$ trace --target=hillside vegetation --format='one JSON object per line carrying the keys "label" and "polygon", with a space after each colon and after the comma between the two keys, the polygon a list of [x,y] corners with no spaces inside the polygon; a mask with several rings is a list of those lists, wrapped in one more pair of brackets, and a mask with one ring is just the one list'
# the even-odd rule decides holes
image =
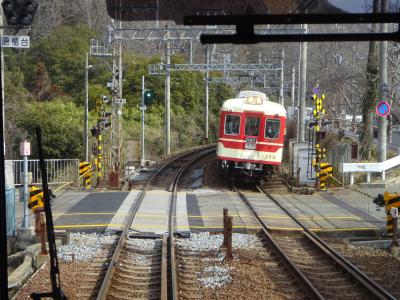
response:
{"label": "hillside vegetation", "polygon": [[[25,138],[33,142],[33,157],[37,156],[34,133],[36,125],[43,128],[45,156],[49,158],[83,158],[83,120],[85,53],[89,51],[89,40],[100,35],[86,25],[80,25],[61,25],[46,37],[37,37],[29,50],[6,50],[5,55],[6,139],[7,159],[19,159],[19,142]],[[146,130],[147,154],[149,158],[162,155],[164,151],[164,76],[148,76],[148,64],[161,62],[159,57],[141,57],[132,52],[124,51],[123,58],[123,98],[128,99],[123,111],[123,132],[124,140],[140,138],[140,112],[139,108],[142,74],[146,76],[146,87],[155,90],[156,99],[146,112]],[[171,76],[171,129],[172,151],[194,146],[202,143],[204,128],[204,74],[199,72],[173,72]],[[90,128],[96,124],[95,100],[103,96],[111,93],[106,87],[107,82],[111,81],[110,60],[90,57],[89,61],[93,68],[89,70],[89,94]],[[215,141],[218,125],[217,117],[221,103],[227,98],[233,95],[232,89],[224,85],[210,85],[210,141]],[[183,62],[182,58],[174,56],[171,62]]]}

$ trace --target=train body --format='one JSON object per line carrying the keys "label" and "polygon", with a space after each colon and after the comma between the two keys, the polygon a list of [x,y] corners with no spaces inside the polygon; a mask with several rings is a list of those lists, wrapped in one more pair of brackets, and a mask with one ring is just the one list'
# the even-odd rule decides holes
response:
{"label": "train body", "polygon": [[224,175],[231,174],[244,174],[254,177],[272,174],[276,166],[281,165],[284,142],[286,131],[286,111],[284,107],[277,103],[269,101],[264,93],[253,91],[241,91],[235,98],[227,100],[223,103],[220,113],[220,120],[219,137],[217,151],[218,169],[220,173]]}

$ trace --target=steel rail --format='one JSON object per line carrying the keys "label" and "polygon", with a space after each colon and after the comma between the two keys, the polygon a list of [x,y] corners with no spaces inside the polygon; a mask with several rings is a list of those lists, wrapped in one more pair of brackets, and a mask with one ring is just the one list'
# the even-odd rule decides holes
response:
{"label": "steel rail", "polygon": [[291,260],[284,252],[278,244],[274,240],[268,231],[268,228],[258,215],[254,208],[244,195],[233,185],[233,189],[236,191],[239,196],[249,209],[252,214],[258,221],[262,231],[265,236],[267,241],[269,245],[277,256],[282,262],[291,272],[297,280],[302,286],[307,295],[312,299],[317,299],[322,300],[324,298],[317,289],[309,280],[303,273]]}
{"label": "steel rail", "polygon": [[170,191],[172,192],[171,198],[169,220],[169,236],[170,272],[170,278],[171,282],[170,289],[170,299],[176,300],[178,297],[177,274],[176,269],[175,244],[174,236],[175,230],[175,226],[176,214],[175,216],[176,208],[176,203],[178,187],[178,184],[182,176],[187,170],[191,165],[200,159],[212,153],[216,149],[210,149],[212,150],[205,151],[193,159],[189,161],[179,169],[173,182],[170,187]]}
{"label": "steel rail", "polygon": [[263,189],[260,186],[256,185],[257,189],[264,194],[269,198],[276,204],[302,228],[304,236],[314,243],[318,248],[326,254],[336,263],[376,297],[379,299],[388,299],[393,300],[397,299],[388,292],[365,274],[349,261],[341,255],[314,233],[311,231],[300,221],[287,209],[277,201],[274,197],[269,194]]}
{"label": "steel rail", "polygon": [[211,148],[215,148],[215,145],[209,145],[187,153],[185,153],[168,162],[157,170],[150,178],[140,193],[135,200],[129,212],[128,218],[127,222],[125,222],[123,230],[120,236],[107,270],[106,274],[104,278],[96,300],[105,300],[107,296],[108,292],[115,269],[121,253],[123,243],[128,235],[130,227],[145,195],[147,191],[150,187],[155,178],[173,163],[186,157],[194,154]]}

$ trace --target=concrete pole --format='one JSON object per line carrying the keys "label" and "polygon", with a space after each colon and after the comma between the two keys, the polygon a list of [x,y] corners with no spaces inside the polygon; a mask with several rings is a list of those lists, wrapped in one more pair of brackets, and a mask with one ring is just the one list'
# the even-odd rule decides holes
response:
{"label": "concrete pole", "polygon": [[168,39],[166,42],[166,60],[165,81],[165,154],[168,155],[170,154],[170,42]]}
{"label": "concrete pole", "polygon": [[295,66],[292,66],[292,78],[291,95],[291,104],[294,110],[295,104]]}
{"label": "concrete pole", "polygon": [[[306,89],[306,83],[307,61],[307,42],[301,42],[301,49],[300,70],[299,75],[300,79],[300,83],[299,90],[300,88],[299,109],[298,113],[299,119],[298,128],[297,132],[298,132],[297,138],[298,142],[305,142],[305,111]],[[307,34],[307,24],[304,24],[304,29]]]}
{"label": "concrete pole", "polygon": [[281,61],[281,71],[280,82],[279,99],[279,104],[284,105],[284,51],[282,48]]}
{"label": "concrete pole", "polygon": [[88,71],[89,67],[88,60],[88,52],[86,52],[85,67],[85,93],[84,112],[84,161],[88,161],[89,157],[88,150],[88,93],[89,95],[88,88]]}
{"label": "concrete pole", "polygon": [[[297,107],[299,110],[300,100],[300,90],[299,92],[300,86],[300,76],[298,76],[298,80],[297,84],[298,82],[297,88],[298,86],[297,97]],[[301,45],[303,44],[299,43],[299,49],[298,66],[298,74],[300,74],[301,64],[301,51],[302,47]]]}
{"label": "concrete pole", "polygon": [[24,211],[24,214],[22,228],[26,228],[30,227],[29,218],[28,204],[29,198],[28,178],[28,156],[24,154],[23,159],[23,167],[24,171],[23,178],[24,176],[23,189]]}
{"label": "concrete pole", "polygon": [[141,124],[141,166],[142,168],[145,164],[145,148],[144,144],[145,136],[145,110],[146,110],[144,101],[145,85],[145,78],[146,77],[142,76],[141,97],[141,106],[140,108],[142,113]]}
{"label": "concrete pole", "polygon": [[191,38],[190,40],[190,48],[189,59],[189,63],[192,64],[193,64],[193,42]]}
{"label": "concrete pole", "polygon": [[[122,59],[122,43],[120,43],[119,46],[119,64],[118,68],[119,68],[118,96],[120,100],[120,104],[118,106],[118,136],[118,171],[121,167],[122,159],[122,150],[121,152],[122,146],[122,111],[123,103],[122,105],[123,89],[123,80]],[[120,25],[121,27],[121,22]]]}
{"label": "concrete pole", "polygon": [[[381,41],[379,49],[379,81],[380,85],[379,92],[379,101],[386,100],[387,93],[385,92],[383,87],[386,86],[387,88],[387,41]],[[387,121],[386,117],[378,117],[378,133],[377,158],[378,162],[384,162],[387,158]],[[381,12],[383,13],[387,11],[387,0],[381,0]],[[387,24],[382,23],[384,24],[380,24],[380,32],[387,32]],[[386,175],[382,171],[382,179],[384,180]]]}
{"label": "concrete pole", "polygon": [[209,71],[208,67],[209,63],[209,45],[206,45],[206,50],[205,61],[207,68],[206,66],[205,77],[205,136],[204,141],[206,145],[208,143],[209,135],[209,84],[208,80],[209,76]]}

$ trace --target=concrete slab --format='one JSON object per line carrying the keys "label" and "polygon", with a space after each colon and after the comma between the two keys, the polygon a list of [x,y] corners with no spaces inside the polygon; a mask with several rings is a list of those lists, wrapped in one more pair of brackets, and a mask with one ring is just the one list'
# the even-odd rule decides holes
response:
{"label": "concrete slab", "polygon": [[140,191],[136,190],[131,190],[117,211],[111,220],[110,223],[105,230],[106,235],[107,234],[112,234],[123,230],[123,227],[129,214],[130,210],[136,201]]}
{"label": "concrete slab", "polygon": [[311,230],[321,232],[348,231],[354,232],[359,231],[379,231],[381,229],[375,219],[366,216],[356,211],[349,209],[350,207],[338,202],[331,201],[317,194],[313,195],[279,194],[271,195],[300,220],[305,226]]}
{"label": "concrete slab", "polygon": [[256,212],[260,217],[265,224],[272,230],[301,230],[301,227],[296,223],[275,203],[264,195],[257,192],[251,193],[247,192],[244,194],[254,208]]}
{"label": "concrete slab", "polygon": [[186,192],[178,192],[177,198],[176,213],[176,231],[179,235],[184,236],[190,236],[190,228],[188,218],[187,206],[186,201]]}
{"label": "concrete slab", "polygon": [[168,222],[170,201],[171,193],[166,191],[148,191],[145,196],[132,223],[131,230],[138,233],[157,234],[163,235],[168,232]]}
{"label": "concrete slab", "polygon": [[233,228],[234,232],[249,232],[258,230],[259,228],[254,221],[245,206],[240,199],[227,193],[211,191],[206,192],[202,191],[198,192],[194,191],[193,193],[188,193],[187,198],[187,205],[189,225],[192,232],[210,231],[211,232],[219,232],[223,231],[223,208],[228,208],[229,215],[233,217]]}

